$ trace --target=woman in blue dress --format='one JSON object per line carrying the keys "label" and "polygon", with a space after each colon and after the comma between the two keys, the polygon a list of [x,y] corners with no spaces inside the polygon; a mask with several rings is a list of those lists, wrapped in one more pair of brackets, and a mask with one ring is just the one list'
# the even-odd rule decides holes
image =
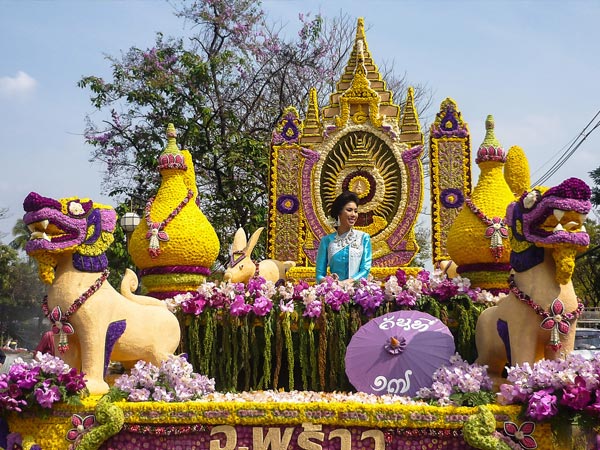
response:
{"label": "woman in blue dress", "polygon": [[330,210],[331,217],[336,220],[336,232],[326,236],[321,240],[318,251],[316,263],[316,280],[319,284],[327,275],[328,266],[332,276],[342,281],[354,281],[368,276],[371,268],[372,254],[370,234],[354,229],[355,223],[358,217],[358,198],[356,194],[350,191],[345,191],[334,200]]}

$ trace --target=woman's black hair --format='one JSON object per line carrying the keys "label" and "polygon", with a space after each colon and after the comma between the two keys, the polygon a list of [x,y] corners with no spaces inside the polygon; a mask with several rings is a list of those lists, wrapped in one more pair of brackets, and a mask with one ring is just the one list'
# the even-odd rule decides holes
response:
{"label": "woman's black hair", "polygon": [[332,218],[336,219],[339,215],[346,204],[353,202],[358,206],[358,195],[351,191],[344,191],[335,199],[331,206],[330,210],[330,214]]}

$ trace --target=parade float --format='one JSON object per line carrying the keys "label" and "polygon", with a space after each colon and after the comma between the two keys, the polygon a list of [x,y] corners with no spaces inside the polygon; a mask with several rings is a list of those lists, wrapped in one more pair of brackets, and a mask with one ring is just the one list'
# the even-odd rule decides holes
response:
{"label": "parade float", "polygon": [[[163,181],[155,197],[148,201],[143,220],[129,240],[129,250],[140,271],[143,296],[132,293],[138,288],[136,274],[126,273],[119,293],[107,284],[107,251],[117,222],[113,208],[84,198],[53,199],[32,192],[25,200],[25,223],[34,231],[26,252],[38,260],[41,278],[50,286],[41,308],[52,322],[59,356],[39,354],[33,361],[15,363],[0,379],[1,447],[13,449],[297,449],[518,449],[589,448],[600,411],[600,362],[569,355],[580,306],[570,283],[575,254],[590,243],[582,223],[590,208],[590,189],[574,178],[553,187],[530,189],[522,175],[528,171],[523,151],[505,152],[495,138],[492,118],[486,122],[487,134],[476,155],[482,174],[472,192],[469,130],[453,100],[445,99],[430,132],[432,239],[435,263],[452,261],[459,269],[456,277],[408,266],[418,250],[413,228],[423,200],[423,135],[410,88],[400,109],[373,62],[360,18],[350,59],[328,105],[321,109],[312,90],[304,121],[293,107],[285,110],[272,135],[269,176],[268,253],[281,280],[265,279],[250,257],[257,232],[247,241],[243,229],[232,249],[227,281],[218,284],[210,279],[210,268],[218,252],[217,234],[200,209],[190,153],[177,147],[175,128],[168,126],[166,147],[157,164]],[[373,236],[373,276],[349,286],[330,278],[315,286],[315,256],[319,240],[333,229],[326,212],[337,193],[347,189],[357,192],[361,214],[357,227]],[[120,362],[127,371],[120,376],[110,373],[111,361]],[[247,263],[257,275],[241,276]],[[474,283],[459,274],[473,274]],[[516,274],[508,282],[509,266]],[[508,364],[506,379],[500,372]]]}

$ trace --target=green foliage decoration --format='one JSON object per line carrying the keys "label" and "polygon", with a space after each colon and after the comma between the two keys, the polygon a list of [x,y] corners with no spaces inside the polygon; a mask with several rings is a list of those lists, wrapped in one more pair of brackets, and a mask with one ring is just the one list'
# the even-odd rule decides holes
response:
{"label": "green foliage decoration", "polygon": [[121,399],[113,398],[115,394],[109,391],[109,394],[105,394],[96,405],[94,413],[98,425],[94,427],[84,434],[77,446],[77,450],[98,450],[104,442],[109,438],[117,434],[123,427],[125,419],[123,410],[114,402]]}
{"label": "green foliage decoration", "polygon": [[[209,281],[200,287],[197,293],[178,297],[177,304],[180,311],[187,311],[191,319],[179,319],[185,324],[183,342],[189,346],[190,360],[196,371],[216,380],[216,388],[221,391],[234,391],[262,389],[297,389],[321,391],[352,390],[345,372],[345,353],[353,335],[371,319],[395,311],[416,310],[430,314],[445,323],[453,334],[456,350],[467,362],[472,363],[476,359],[475,338],[475,327],[479,313],[496,301],[490,293],[470,288],[470,283],[464,279],[449,279],[440,273],[432,275],[424,271],[415,277],[398,272],[395,278],[390,277],[383,283],[363,280],[350,285],[331,280],[316,286],[289,282],[277,287],[259,276],[252,278],[246,286],[240,283],[224,283],[219,286]],[[460,401],[475,405],[479,400],[473,396]]]}

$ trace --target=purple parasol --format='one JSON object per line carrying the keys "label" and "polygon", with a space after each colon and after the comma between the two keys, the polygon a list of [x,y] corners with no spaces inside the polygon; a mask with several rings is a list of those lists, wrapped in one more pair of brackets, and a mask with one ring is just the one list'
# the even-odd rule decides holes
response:
{"label": "purple parasol", "polygon": [[420,388],[431,386],[433,373],[440,367],[448,363],[450,358],[455,352],[454,339],[447,326],[438,319],[428,314],[412,310],[389,313],[373,319],[361,327],[353,336],[347,348],[345,359],[346,373],[353,386],[359,391],[380,395],[387,394],[395,394],[413,397]]}

